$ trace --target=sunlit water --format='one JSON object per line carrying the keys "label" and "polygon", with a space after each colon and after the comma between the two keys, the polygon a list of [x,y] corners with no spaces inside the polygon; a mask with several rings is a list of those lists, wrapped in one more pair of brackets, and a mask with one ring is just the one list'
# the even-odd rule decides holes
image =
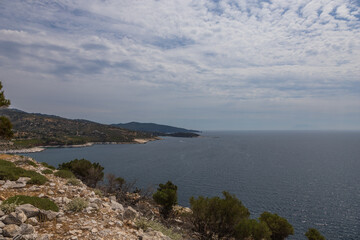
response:
{"label": "sunlit water", "polygon": [[170,180],[178,186],[179,204],[187,206],[190,196],[215,196],[226,190],[236,195],[250,211],[253,218],[257,218],[263,211],[270,211],[286,218],[295,227],[295,235],[288,239],[305,239],[304,234],[309,227],[315,227],[328,239],[360,239],[360,132],[304,132],[243,131],[239,132],[204,132],[203,137],[190,139],[182,138],[170,138],[145,144],[100,145],[84,148],[53,148],[39,153],[23,154],[56,166],[60,163],[79,158],[84,158],[101,164],[107,173],[113,173],[130,181],[136,179],[138,187],[146,187]]}

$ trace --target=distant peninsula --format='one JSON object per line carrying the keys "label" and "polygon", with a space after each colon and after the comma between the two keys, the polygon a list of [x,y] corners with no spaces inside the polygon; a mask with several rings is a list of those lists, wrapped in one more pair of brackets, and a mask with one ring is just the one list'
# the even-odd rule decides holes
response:
{"label": "distant peninsula", "polygon": [[9,118],[13,126],[14,137],[11,142],[0,141],[0,151],[23,149],[32,148],[40,146],[89,146],[90,143],[145,143],[145,142],[158,139],[151,134],[146,132],[136,131],[130,130],[109,125],[102,124],[86,120],[78,119],[73,120],[52,115],[48,115],[37,113],[29,113],[16,109],[0,109],[0,116],[5,116]]}
{"label": "distant peninsula", "polygon": [[201,131],[195,130],[190,130],[188,129],[159,124],[153,123],[128,122],[130,123],[126,123],[112,124],[112,126],[135,131],[139,131],[149,133],[155,136],[163,136],[182,137],[198,137],[200,132]]}
{"label": "distant peninsula", "polygon": [[199,131],[152,123],[146,123],[132,122],[124,124],[117,124],[107,125],[81,119],[69,119],[53,115],[49,115],[38,113],[30,113],[12,108],[0,108],[0,116],[5,116],[9,118],[13,126],[14,138],[10,141],[0,140],[0,152],[16,153],[21,152],[41,151],[43,146],[50,147],[75,147],[90,146],[94,143],[145,143],[149,141],[158,140],[160,136],[185,137],[199,137]]}

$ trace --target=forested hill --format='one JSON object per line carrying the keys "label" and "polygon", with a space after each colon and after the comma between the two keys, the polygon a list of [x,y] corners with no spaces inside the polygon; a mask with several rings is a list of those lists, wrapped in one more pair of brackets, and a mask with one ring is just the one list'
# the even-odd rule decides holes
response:
{"label": "forested hill", "polygon": [[152,133],[156,135],[164,135],[181,136],[185,136],[183,137],[190,136],[198,136],[199,131],[196,130],[192,130],[181,128],[166,125],[162,125],[153,123],[151,123],[129,122],[131,123],[127,123],[121,124],[123,123],[115,124],[111,124],[114,126],[131,130],[138,131],[147,132]]}
{"label": "forested hill", "polygon": [[40,114],[36,113],[28,113],[15,109],[0,109],[0,115],[7,116],[11,121],[13,125],[14,136],[16,145],[26,147],[45,145],[63,145],[82,144],[90,142],[134,142],[134,138],[151,138],[151,134],[124,129],[108,125],[101,124],[85,120],[73,120],[51,115]]}

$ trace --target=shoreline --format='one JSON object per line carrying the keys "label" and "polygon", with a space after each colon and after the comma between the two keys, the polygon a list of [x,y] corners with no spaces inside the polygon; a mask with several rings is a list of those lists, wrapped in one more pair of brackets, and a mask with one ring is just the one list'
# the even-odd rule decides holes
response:
{"label": "shoreline", "polygon": [[100,145],[102,144],[107,145],[114,144],[112,145],[119,144],[144,144],[148,142],[153,141],[159,140],[162,138],[152,138],[150,139],[134,139],[133,142],[91,142],[83,144],[67,145],[62,145],[44,146],[40,146],[28,148],[18,149],[0,150],[0,154],[11,154],[26,153],[30,153],[41,152],[47,149],[48,148],[75,148],[90,147],[94,145]]}

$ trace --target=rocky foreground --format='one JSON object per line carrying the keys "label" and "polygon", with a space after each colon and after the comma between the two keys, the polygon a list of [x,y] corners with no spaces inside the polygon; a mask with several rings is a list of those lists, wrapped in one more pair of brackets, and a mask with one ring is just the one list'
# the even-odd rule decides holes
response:
{"label": "rocky foreground", "polygon": [[[47,174],[48,181],[43,185],[31,185],[26,183],[31,179],[23,177],[16,181],[0,180],[0,204],[11,196],[20,195],[34,196],[42,198],[47,198],[55,202],[59,208],[58,212],[47,210],[41,210],[29,204],[18,205],[12,212],[6,213],[0,210],[0,240],[7,239],[32,239],[36,240],[57,239],[101,239],[105,240],[112,239],[160,239],[184,239],[182,238],[171,238],[149,227],[144,230],[138,226],[147,214],[147,219],[156,217],[159,213],[157,208],[152,206],[146,202],[138,202],[137,207],[145,210],[139,211],[130,206],[117,202],[114,196],[105,197],[96,194],[94,190],[80,182],[78,186],[70,185],[67,179],[57,177],[52,174]],[[22,168],[40,173],[47,168],[30,158],[21,156],[8,155],[2,154],[0,158],[1,159],[13,162],[28,160],[33,161],[37,166],[25,164]],[[87,207],[78,212],[69,210],[69,204],[73,199],[82,198],[87,202]]]}

